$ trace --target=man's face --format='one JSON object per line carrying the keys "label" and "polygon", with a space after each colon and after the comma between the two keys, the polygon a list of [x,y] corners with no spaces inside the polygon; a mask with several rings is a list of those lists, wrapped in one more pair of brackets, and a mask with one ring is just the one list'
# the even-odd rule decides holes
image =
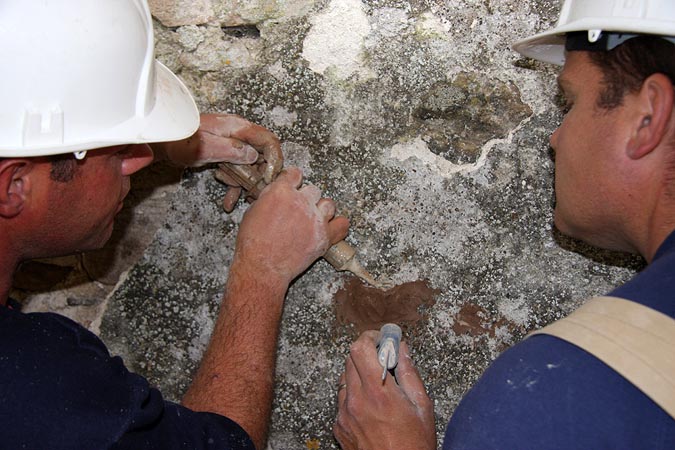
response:
{"label": "man's face", "polygon": [[45,252],[47,257],[100,248],[110,237],[115,216],[122,209],[124,199],[130,190],[130,175],[148,165],[152,160],[152,151],[146,144],[117,146],[89,151],[85,159],[79,162],[71,181],[64,182],[56,181],[48,175],[51,163],[46,163],[39,169],[43,172],[41,180],[48,180],[34,187],[39,192],[37,198],[44,202],[43,207],[38,209],[40,217],[35,218],[38,222],[50,225],[42,228],[41,234],[36,252]]}
{"label": "man's face", "polygon": [[555,225],[563,233],[601,247],[619,250],[633,250],[626,247],[621,222],[627,220],[624,201],[631,195],[629,188],[631,167],[625,153],[626,143],[630,136],[630,129],[625,105],[609,110],[597,107],[598,97],[602,89],[602,74],[599,68],[592,64],[586,52],[569,52],[562,72],[559,77],[559,84],[567,103],[567,112],[561,125],[551,136],[550,143],[555,152],[555,190],[556,196]]}

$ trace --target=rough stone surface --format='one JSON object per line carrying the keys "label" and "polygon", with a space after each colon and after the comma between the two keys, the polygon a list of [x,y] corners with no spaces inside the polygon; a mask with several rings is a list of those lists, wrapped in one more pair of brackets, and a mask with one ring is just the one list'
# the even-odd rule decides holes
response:
{"label": "rough stone surface", "polygon": [[310,69],[322,75],[329,71],[336,78],[345,80],[354,75],[364,77],[373,76],[364,63],[364,40],[370,33],[371,27],[362,2],[358,0],[335,0],[329,4],[325,11],[317,15],[311,20],[312,27],[304,40],[302,56],[309,64]]}
{"label": "rough stone surface", "polygon": [[190,25],[196,25],[206,23],[214,18],[214,12],[211,4],[211,0],[147,0],[154,16],[166,26],[172,27]]}
{"label": "rough stone surface", "polygon": [[[424,280],[439,293],[420,325],[406,330],[406,339],[434,402],[439,437],[463,393],[502,349],[519,341],[528,331],[568,314],[590,295],[601,294],[627,279],[644,264],[637,258],[597,251],[559,235],[552,229],[552,160],[547,139],[561,118],[556,103],[556,68],[523,59],[509,49],[512,42],[553,25],[558,15],[559,0],[376,0],[212,1],[213,20],[169,28],[156,22],[157,56],[188,84],[202,110],[236,113],[273,129],[283,141],[288,163],[304,168],[308,180],[318,185],[353,222],[348,241],[358,247],[360,259],[369,270],[398,284]],[[165,196],[166,211],[146,251],[111,291],[100,327],[102,338],[135,369],[149,377],[171,399],[180,399],[208,341],[232,255],[234,238],[246,205],[242,203],[230,216],[218,208],[224,191],[208,170],[187,172],[173,194]],[[333,299],[348,278],[320,260],[293,284],[287,296],[279,346],[270,449],[337,449],[330,429],[335,413],[335,388],[353,335],[337,324]]]}

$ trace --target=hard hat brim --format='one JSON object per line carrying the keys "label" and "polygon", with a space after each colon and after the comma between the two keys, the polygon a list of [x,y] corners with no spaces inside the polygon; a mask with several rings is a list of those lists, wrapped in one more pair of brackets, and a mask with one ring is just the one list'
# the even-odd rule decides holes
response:
{"label": "hard hat brim", "polygon": [[[198,109],[192,96],[182,81],[159,61],[155,60],[155,104],[146,115],[142,116],[137,115],[111,128],[105,130],[95,135],[85,136],[76,141],[65,141],[60,144],[54,144],[38,145],[20,148],[0,148],[1,157],[26,157],[45,156],[96,149],[118,145],[144,143],[175,141],[187,138],[195,133],[199,127],[200,117]],[[96,111],[90,113],[95,116]]]}
{"label": "hard hat brim", "polygon": [[544,62],[562,66],[565,61],[565,35],[553,31],[539,34],[517,42],[512,45],[512,49],[524,56],[533,59]]}
{"label": "hard hat brim", "polygon": [[512,48],[523,56],[544,62],[559,65],[564,65],[565,59],[565,37],[567,33],[592,30],[641,34],[648,34],[660,36],[671,36],[673,32],[672,26],[667,21],[662,24],[651,21],[626,18],[612,18],[611,21],[602,18],[588,17],[549,30],[519,41],[513,44]]}

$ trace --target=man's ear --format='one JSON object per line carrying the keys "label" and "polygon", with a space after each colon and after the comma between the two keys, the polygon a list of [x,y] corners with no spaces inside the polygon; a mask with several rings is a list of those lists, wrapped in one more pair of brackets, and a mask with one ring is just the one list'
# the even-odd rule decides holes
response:
{"label": "man's ear", "polygon": [[673,114],[674,92],[673,85],[667,76],[658,73],[652,75],[645,80],[636,98],[636,114],[631,117],[633,130],[627,149],[628,156],[632,159],[639,159],[648,154],[660,144],[667,132]]}
{"label": "man's ear", "polygon": [[19,214],[24,208],[26,199],[30,192],[31,187],[31,183],[29,175],[33,165],[28,159],[14,159],[10,158],[0,160],[0,217],[7,218],[12,218]]}

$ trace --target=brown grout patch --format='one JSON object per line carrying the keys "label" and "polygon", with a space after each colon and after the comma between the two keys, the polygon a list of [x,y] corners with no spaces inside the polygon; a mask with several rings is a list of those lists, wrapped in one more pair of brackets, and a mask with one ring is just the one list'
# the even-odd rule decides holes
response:
{"label": "brown grout patch", "polygon": [[360,279],[353,277],[333,296],[338,324],[346,326],[352,325],[357,333],[372,329],[379,329],[384,323],[395,323],[404,328],[409,328],[426,319],[426,315],[421,310],[431,308],[435,303],[435,297],[441,292],[428,286],[428,281],[417,281],[402,284],[387,290],[382,290],[365,285]]}
{"label": "brown grout patch", "polygon": [[494,338],[496,334],[496,328],[502,326],[508,325],[507,321],[502,318],[496,321],[491,321],[488,313],[477,305],[473,304],[465,304],[461,309],[455,318],[455,321],[452,327],[453,331],[458,335],[466,334],[475,337],[486,334]]}

